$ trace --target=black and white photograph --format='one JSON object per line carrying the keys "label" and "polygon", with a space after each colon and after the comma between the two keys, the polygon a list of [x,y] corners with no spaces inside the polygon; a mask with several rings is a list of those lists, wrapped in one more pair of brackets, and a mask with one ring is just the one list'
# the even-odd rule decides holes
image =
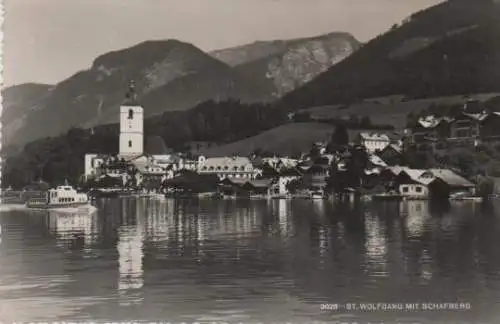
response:
{"label": "black and white photograph", "polygon": [[500,324],[500,0],[1,0],[0,290],[0,323],[330,324]]}

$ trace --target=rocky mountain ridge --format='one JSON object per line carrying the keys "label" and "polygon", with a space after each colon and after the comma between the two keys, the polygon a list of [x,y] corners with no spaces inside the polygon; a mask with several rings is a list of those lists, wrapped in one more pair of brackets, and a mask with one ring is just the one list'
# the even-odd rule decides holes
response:
{"label": "rocky mountain ridge", "polygon": [[[124,49],[107,53],[96,58],[89,70],[81,71],[53,86],[41,86],[38,92],[30,90],[34,86],[22,85],[5,89],[3,93],[11,93],[11,104],[5,107],[3,121],[3,144],[24,144],[44,137],[57,135],[73,127],[89,128],[98,125],[118,122],[118,109],[130,80],[134,80],[141,104],[145,107],[145,117],[158,115],[166,111],[187,110],[206,100],[222,101],[234,98],[244,103],[273,101],[296,86],[304,83],[352,53],[359,44],[351,35],[343,33],[333,33],[316,37],[282,41],[253,43],[234,49],[226,49],[223,56],[205,53],[194,45],[176,40],[149,41]],[[240,66],[230,66],[235,62],[227,59],[235,51],[241,54],[247,52],[244,59],[239,59]]]}

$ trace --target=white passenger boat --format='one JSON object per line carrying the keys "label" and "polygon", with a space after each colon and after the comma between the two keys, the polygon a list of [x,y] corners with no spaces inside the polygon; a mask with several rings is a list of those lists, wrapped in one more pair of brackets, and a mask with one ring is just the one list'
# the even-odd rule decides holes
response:
{"label": "white passenger boat", "polygon": [[25,205],[29,208],[43,209],[60,208],[67,208],[84,206],[89,204],[88,194],[83,193],[79,193],[71,186],[67,184],[63,186],[59,186],[54,189],[51,189],[46,192],[40,197],[34,197],[29,199]]}

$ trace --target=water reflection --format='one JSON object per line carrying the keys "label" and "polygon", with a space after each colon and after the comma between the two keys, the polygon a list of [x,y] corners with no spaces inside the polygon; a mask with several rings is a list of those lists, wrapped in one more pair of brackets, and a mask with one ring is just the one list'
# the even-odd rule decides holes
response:
{"label": "water reflection", "polygon": [[[121,227],[119,231],[119,240],[117,245],[119,269],[119,274],[118,289],[121,295],[125,295],[128,291],[142,288],[144,283],[143,276],[143,232],[139,225]],[[140,298],[136,298],[132,301],[137,302],[141,300]]]}
{"label": "water reflection", "polygon": [[[307,322],[331,318],[332,314],[318,311],[320,303],[376,301],[438,302],[456,300],[474,303],[473,315],[484,318],[495,311],[489,306],[500,297],[500,258],[496,250],[500,239],[500,231],[493,206],[487,210],[457,203],[442,209],[424,202],[413,202],[358,205],[294,200],[254,201],[200,201],[129,199],[101,200],[98,215],[1,214],[0,298],[10,300],[7,304],[40,312],[45,307],[48,320],[56,320],[49,314],[63,311],[47,307],[51,301],[79,319],[113,319],[117,321],[133,317],[149,321],[167,318],[173,322],[191,322],[209,318],[231,322]],[[401,320],[418,315],[420,323],[462,319],[468,314],[435,312],[414,314],[397,314]],[[75,241],[74,233],[80,233],[82,245],[93,251],[94,258],[82,258],[80,249],[56,249],[56,244]],[[363,322],[362,314],[336,313],[332,316],[350,316],[349,321]],[[26,281],[36,287],[19,289]],[[370,313],[371,320],[383,315]]]}
{"label": "water reflection", "polygon": [[406,232],[409,238],[417,238],[422,236],[424,232],[427,221],[430,221],[431,216],[427,207],[427,203],[423,201],[408,201],[403,203],[402,202],[403,210],[403,214],[405,217],[405,222]]}
{"label": "water reflection", "polygon": [[144,284],[143,253],[145,231],[144,222],[146,215],[153,210],[145,200],[124,200],[122,203],[122,217],[123,223],[118,229],[118,241],[116,247],[118,254],[118,266],[119,270],[118,287],[118,291],[121,297],[120,304],[125,305],[139,303],[143,300],[140,290]]}
{"label": "water reflection", "polygon": [[97,242],[98,238],[96,234],[98,226],[98,217],[97,213],[63,213],[55,211],[50,211],[48,214],[48,229],[56,236],[59,246],[66,246],[68,243],[72,249],[83,249],[88,252],[91,251],[93,245]]}
{"label": "water reflection", "polygon": [[384,277],[389,275],[387,271],[387,239],[384,227],[380,224],[380,219],[369,214],[365,215],[365,228],[366,232],[365,249],[365,254],[366,258],[365,265],[369,276],[379,277]]}

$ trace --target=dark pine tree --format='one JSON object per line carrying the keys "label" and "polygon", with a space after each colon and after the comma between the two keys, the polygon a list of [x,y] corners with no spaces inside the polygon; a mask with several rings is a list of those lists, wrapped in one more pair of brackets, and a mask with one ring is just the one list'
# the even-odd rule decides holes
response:
{"label": "dark pine tree", "polygon": [[347,128],[344,124],[338,124],[335,128],[327,148],[327,152],[332,153],[336,152],[341,148],[343,148],[347,146],[349,142],[349,137],[348,133]]}

